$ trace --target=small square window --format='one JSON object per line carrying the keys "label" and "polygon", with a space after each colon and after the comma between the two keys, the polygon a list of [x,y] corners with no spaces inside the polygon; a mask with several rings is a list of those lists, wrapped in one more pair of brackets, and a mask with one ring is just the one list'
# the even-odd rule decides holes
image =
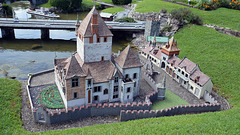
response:
{"label": "small square window", "polygon": [[182,75],[184,75],[184,71],[182,71]]}
{"label": "small square window", "polygon": [[185,74],[185,77],[188,77],[188,74]]}
{"label": "small square window", "polygon": [[107,94],[108,94],[108,89],[105,89],[104,91],[104,95]]}
{"label": "small square window", "polygon": [[127,93],[131,92],[131,88],[129,86],[127,89]]}
{"label": "small square window", "polygon": [[114,92],[118,92],[118,86],[114,86]]}
{"label": "small square window", "polygon": [[94,96],[94,101],[98,101],[99,97],[98,96]]}
{"label": "small square window", "polygon": [[115,83],[119,82],[118,81],[118,77],[115,77],[114,80]]}
{"label": "small square window", "polygon": [[75,91],[73,97],[74,95],[74,99],[77,98],[78,98],[78,93],[76,92]]}
{"label": "small square window", "polygon": [[137,73],[134,73],[133,75],[133,79],[136,79],[137,77]]}
{"label": "small square window", "polygon": [[107,37],[104,37],[104,42],[107,42]]}
{"label": "small square window", "polygon": [[186,85],[186,81],[184,81],[185,86]]}
{"label": "small square window", "polygon": [[129,99],[129,95],[128,94],[127,99]]}
{"label": "small square window", "polygon": [[113,99],[118,98],[118,93],[117,95],[113,95]]}
{"label": "small square window", "polygon": [[178,72],[180,72],[180,69],[178,69]]}

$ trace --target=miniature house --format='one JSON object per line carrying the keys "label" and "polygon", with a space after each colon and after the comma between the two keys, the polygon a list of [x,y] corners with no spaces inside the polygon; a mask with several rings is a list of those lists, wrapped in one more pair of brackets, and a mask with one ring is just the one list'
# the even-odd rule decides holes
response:
{"label": "miniature house", "polygon": [[112,50],[112,39],[113,35],[103,20],[98,13],[94,6],[93,8],[85,18],[80,25],[78,21],[76,25],[77,29],[76,33],[77,37],[77,51],[71,57],[63,59],[54,59],[55,71],[55,82],[57,86],[66,107],[77,106],[95,103],[110,102],[120,101],[124,103],[128,102],[132,102],[135,97],[139,95],[139,89],[141,74],[141,69],[142,65],[139,58],[138,54],[132,50],[130,46],[127,46],[121,53],[117,55],[113,55]]}

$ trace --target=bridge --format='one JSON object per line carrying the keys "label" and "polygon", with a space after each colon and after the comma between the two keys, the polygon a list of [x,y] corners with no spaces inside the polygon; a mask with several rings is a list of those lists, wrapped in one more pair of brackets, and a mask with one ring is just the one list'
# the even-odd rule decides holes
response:
{"label": "bridge", "polygon": [[[2,34],[2,38],[7,39],[14,39],[15,37],[14,33],[14,29],[41,29],[41,39],[49,39],[49,31],[50,29],[54,30],[75,30],[76,27],[75,26],[76,20],[43,20],[35,19],[21,20],[17,22],[13,19],[11,18],[0,18],[0,26]],[[120,22],[105,21],[108,27],[111,31],[124,31],[139,32],[144,31],[145,27],[145,22],[130,23]]]}

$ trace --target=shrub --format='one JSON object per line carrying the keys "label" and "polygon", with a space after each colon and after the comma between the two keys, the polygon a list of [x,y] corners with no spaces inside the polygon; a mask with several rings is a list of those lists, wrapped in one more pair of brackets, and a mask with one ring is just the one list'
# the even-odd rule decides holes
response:
{"label": "shrub", "polygon": [[2,5],[3,14],[8,15],[12,15],[12,9],[11,5],[4,3]]}
{"label": "shrub", "polygon": [[196,25],[201,25],[203,24],[202,17],[201,19],[198,15],[194,15],[190,9],[186,8],[181,8],[179,9],[175,9],[171,11],[171,18],[173,18],[177,20],[181,23],[184,24],[186,19],[187,23],[198,24]]}
{"label": "shrub", "polygon": [[135,23],[136,22],[133,18],[129,17],[123,17],[125,18],[117,19],[116,18],[115,22],[130,22]]}
{"label": "shrub", "polygon": [[128,4],[132,2],[132,0],[112,0],[113,4],[118,5],[124,5]]}
{"label": "shrub", "polygon": [[165,9],[163,9],[159,12],[163,13],[167,13],[167,10]]}

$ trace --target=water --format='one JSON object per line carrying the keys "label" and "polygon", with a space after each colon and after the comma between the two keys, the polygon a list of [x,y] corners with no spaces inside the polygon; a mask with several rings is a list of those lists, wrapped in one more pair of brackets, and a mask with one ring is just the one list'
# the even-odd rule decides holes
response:
{"label": "water", "polygon": [[[75,38],[75,31],[59,30],[50,30],[50,38],[55,39],[46,41],[40,40],[40,30],[32,30],[15,29],[15,34],[16,40],[4,40],[0,39],[0,78],[4,78],[7,71],[8,76],[15,77],[19,80],[23,80],[27,79],[27,74],[34,73],[52,68],[53,68],[53,61],[55,57],[60,58],[65,58],[71,56],[76,50],[76,42],[69,40]],[[28,19],[33,17],[27,13],[26,15],[26,10],[28,10],[29,6],[28,2],[18,2],[13,4],[13,8],[16,14],[15,15],[20,19]],[[125,47],[129,42],[123,40],[119,41],[113,40],[113,51],[118,53],[118,50],[123,48],[123,44]],[[76,14],[66,14],[61,16],[65,18],[73,19]],[[36,50],[32,49],[32,45],[40,45],[43,47]],[[87,13],[82,13],[79,19],[83,19]]]}

